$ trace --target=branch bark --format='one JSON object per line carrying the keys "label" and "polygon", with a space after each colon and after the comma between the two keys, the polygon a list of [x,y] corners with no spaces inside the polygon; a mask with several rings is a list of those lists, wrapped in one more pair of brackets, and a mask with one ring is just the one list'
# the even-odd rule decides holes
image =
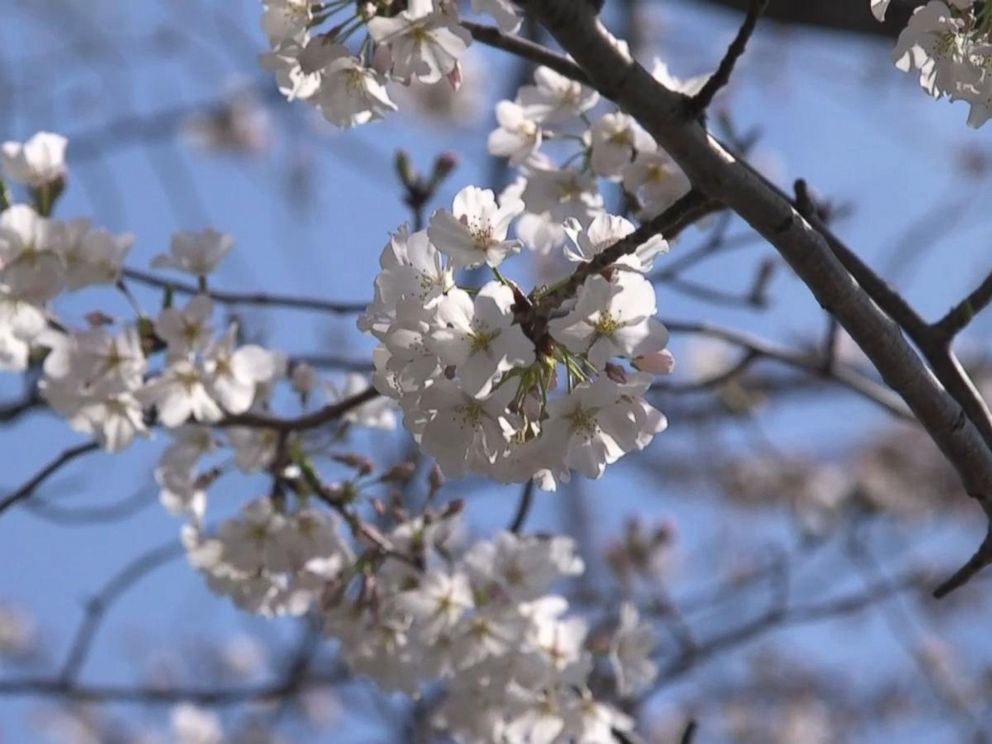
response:
{"label": "branch bark", "polygon": [[777,249],[824,308],[833,315],[871,359],[886,383],[901,396],[958,473],[968,493],[992,516],[992,452],[959,404],[946,391],[909,344],[896,323],[883,312],[857,284],[832,251],[826,240],[791,204],[791,200],[720,143],[703,126],[685,117],[685,97],[667,89],[617,47],[614,39],[584,4],[563,0],[528,0],[526,7],[585,72],[596,89],[635,118],[680,165],[698,190],[731,208]]}
{"label": "branch bark", "polygon": [[[904,27],[915,7],[925,4],[925,0],[895,0],[890,7],[884,22],[878,22],[870,12],[870,3],[864,0],[770,0],[764,17],[785,25],[837,31],[872,36],[895,38]],[[701,4],[746,12],[751,0],[696,0]]]}

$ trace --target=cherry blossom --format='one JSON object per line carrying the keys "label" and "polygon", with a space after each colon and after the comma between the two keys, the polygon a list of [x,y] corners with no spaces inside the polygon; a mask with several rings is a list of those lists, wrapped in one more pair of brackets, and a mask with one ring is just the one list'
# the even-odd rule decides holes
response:
{"label": "cherry blossom", "polygon": [[168,366],[162,375],[145,384],[137,393],[138,398],[146,405],[153,405],[157,407],[158,417],[162,424],[168,427],[175,427],[187,422],[191,417],[200,422],[214,422],[222,418],[222,409],[208,391],[211,384],[211,378],[201,367],[187,360],[177,360]]}
{"label": "cherry blossom", "polygon": [[540,147],[542,140],[542,131],[539,125],[528,117],[521,106],[511,101],[502,101],[497,104],[496,115],[499,127],[490,134],[488,140],[488,152],[494,156],[508,158],[511,165],[518,165],[524,162]]}
{"label": "cherry blossom", "polygon": [[454,70],[458,60],[471,42],[471,35],[447,14],[435,11],[433,0],[410,0],[405,10],[390,18],[378,16],[368,22],[369,34],[377,44],[388,44],[392,63],[392,73],[401,80],[417,79],[426,83],[436,83]]}
{"label": "cherry blossom", "polygon": [[41,216],[31,207],[21,204],[15,204],[0,214],[0,280],[14,297],[33,304],[42,304],[52,299],[63,289],[65,280],[65,263],[61,253],[63,231],[60,223]]}
{"label": "cherry blossom", "polygon": [[599,99],[597,92],[546,67],[540,66],[534,72],[534,85],[523,85],[518,92],[517,101],[524,117],[544,125],[560,123],[577,117],[594,107]]}
{"label": "cherry blossom", "polygon": [[0,145],[0,166],[5,177],[14,182],[34,188],[41,188],[65,177],[66,173],[65,152],[69,141],[63,136],[47,132],[39,132],[23,143],[8,141]]}
{"label": "cherry blossom", "polygon": [[601,370],[609,359],[616,356],[631,357],[659,351],[667,345],[668,335],[663,325],[653,317],[656,312],[654,291],[650,281],[637,272],[623,270],[623,266],[617,266],[612,281],[597,275],[589,278],[580,289],[573,309],[566,317],[551,321],[550,328],[553,336],[572,351],[586,355],[592,364]]}
{"label": "cherry blossom", "polygon": [[512,310],[514,299],[512,289],[497,282],[490,282],[479,291],[474,300],[464,290],[452,289],[437,307],[437,327],[430,332],[427,343],[438,355],[443,364],[453,366],[465,391],[474,395],[486,395],[502,373],[515,367],[528,365],[534,358],[533,345],[514,322]]}
{"label": "cherry blossom", "polygon": [[658,673],[658,666],[651,658],[655,648],[655,636],[652,626],[641,622],[636,607],[628,602],[624,602],[620,608],[618,625],[610,641],[609,659],[616,681],[619,694],[623,696],[634,695],[653,683]]}
{"label": "cherry blossom", "polygon": [[214,271],[222,258],[229,252],[233,245],[233,237],[209,228],[198,232],[177,232],[172,237],[168,253],[160,254],[153,259],[152,266],[160,268],[171,268],[198,276],[206,276]]}
{"label": "cherry blossom", "polygon": [[[565,255],[571,262],[588,262],[606,248],[636,231],[634,225],[624,218],[604,213],[595,217],[585,229],[576,219],[565,220],[564,228],[571,244],[566,246]],[[652,269],[656,256],[668,251],[668,243],[659,235],[654,235],[629,254],[635,261],[624,259],[625,264],[636,268],[644,274]]]}
{"label": "cherry blossom", "polygon": [[431,218],[428,235],[438,250],[447,255],[453,267],[473,267],[485,263],[493,267],[498,266],[507,256],[520,251],[520,241],[505,238],[511,222],[523,209],[523,204],[515,198],[498,203],[492,191],[470,186],[463,189],[455,196],[452,211],[438,210]]}

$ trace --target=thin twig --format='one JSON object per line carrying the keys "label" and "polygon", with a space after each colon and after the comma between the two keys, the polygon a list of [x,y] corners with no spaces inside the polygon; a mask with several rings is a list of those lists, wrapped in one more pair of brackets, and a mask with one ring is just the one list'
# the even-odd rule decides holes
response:
{"label": "thin twig", "polygon": [[529,514],[533,499],[534,483],[533,479],[526,481],[522,489],[515,514],[508,528],[511,533],[519,533],[523,527]]}
{"label": "thin twig", "polygon": [[35,517],[54,524],[65,526],[100,524],[126,519],[155,501],[156,493],[148,488],[144,488],[116,502],[104,505],[88,506],[73,508],[66,508],[51,500],[30,500],[25,502],[24,506]]}
{"label": "thin twig", "polygon": [[679,740],[680,744],[690,744],[694,741],[698,726],[697,722],[691,719],[688,722]]}
{"label": "thin twig", "polygon": [[625,255],[631,254],[640,246],[658,234],[668,238],[673,237],[688,226],[717,209],[714,203],[698,191],[692,190],[659,215],[643,223],[633,232],[614,243],[599,253],[590,261],[580,264],[562,285],[539,298],[540,309],[545,312],[555,309],[566,299],[572,297],[588,277],[599,274]]}
{"label": "thin twig", "polygon": [[817,622],[859,612],[897,593],[919,587],[930,578],[930,572],[926,570],[910,572],[881,584],[874,584],[861,591],[847,593],[830,599],[785,609],[777,603],[759,616],[701,642],[687,653],[679,655],[659,677],[666,684],[689,671],[695,665],[718,652],[746,643],[766,633],[790,627]]}
{"label": "thin twig", "polygon": [[8,402],[0,405],[0,423],[7,423],[15,420],[24,414],[36,408],[39,408],[45,405],[45,401],[40,395],[36,386],[32,386],[30,390],[20,399]]}
{"label": "thin twig", "polygon": [[950,337],[939,331],[939,325],[928,324],[908,302],[829,229],[820,217],[810,195],[805,181],[801,179],[795,182],[796,209],[824,237],[833,253],[864,290],[893,321],[903,329],[924,356],[934,373],[980,434],[988,447],[992,448],[992,412],[950,348]]}
{"label": "thin twig", "polygon": [[98,450],[100,445],[96,442],[92,441],[69,448],[64,451],[40,470],[30,479],[12,493],[0,500],[0,514],[20,501],[28,498],[49,478],[64,466],[76,459]]}
{"label": "thin twig", "polygon": [[[206,293],[212,300],[222,304],[235,305],[252,305],[304,310],[336,314],[357,314],[365,311],[368,303],[362,302],[352,303],[330,302],[322,299],[263,293],[240,293],[218,290],[211,290]],[[125,268],[122,273],[125,278],[148,286],[166,289],[179,294],[188,295],[200,294],[201,290],[198,286],[161,277],[151,273],[131,268]]]}
{"label": "thin twig", "polygon": [[755,355],[768,358],[838,383],[850,389],[902,419],[912,420],[912,416],[905,406],[892,391],[846,366],[836,364],[828,373],[824,371],[822,361],[816,356],[783,348],[761,338],[733,329],[709,323],[685,322],[666,320],[665,325],[670,332],[707,336],[741,348]]}
{"label": "thin twig", "polygon": [[184,554],[184,547],[176,540],[171,540],[167,543],[159,546],[139,556],[111,578],[100,591],[86,602],[84,617],[76,632],[60,674],[60,679],[68,684],[74,681],[87,657],[101,623],[112,603],[131,587],[155,569]]}
{"label": "thin twig", "polygon": [[704,392],[721,387],[746,371],[756,361],[763,356],[753,349],[746,349],[744,353],[739,360],[724,370],[697,381],[681,383],[675,383],[664,381],[658,381],[651,385],[651,389],[670,393]]}
{"label": "thin twig", "polygon": [[217,422],[215,426],[225,428],[238,427],[271,429],[277,431],[303,431],[318,428],[340,418],[350,411],[378,397],[379,393],[373,386],[364,391],[338,402],[327,405],[316,411],[294,418],[281,418],[262,414],[248,413],[229,416]]}
{"label": "thin twig", "polygon": [[983,282],[963,300],[933,325],[936,332],[945,339],[950,340],[961,331],[983,310],[992,302],[992,271]]}
{"label": "thin twig", "polygon": [[293,696],[308,689],[320,688],[339,683],[350,678],[344,668],[326,673],[310,675],[290,682],[281,681],[255,686],[224,688],[96,685],[77,685],[55,678],[35,678],[0,680],[0,696],[22,696],[63,698],[77,702],[104,703],[124,703],[144,705],[170,705],[180,702],[190,702],[205,706],[230,706],[262,701],[274,701]]}
{"label": "thin twig", "polygon": [[687,100],[685,106],[687,116],[691,119],[697,118],[706,111],[718,92],[729,83],[731,76],[738,61],[745,51],[748,43],[755,30],[758,21],[768,4],[768,0],[752,0],[747,15],[736,36],[728,48],[716,71],[706,82],[699,92]]}
{"label": "thin twig", "polygon": [[992,564],[992,526],[990,526],[985,538],[976,552],[964,565],[934,590],[933,596],[938,599],[942,598],[967,583],[984,568]]}
{"label": "thin twig", "polygon": [[505,34],[496,28],[467,21],[461,21],[461,25],[470,32],[474,40],[482,44],[505,51],[551,69],[571,79],[584,84],[588,84],[588,79],[584,71],[577,65],[566,57],[546,48],[541,45],[523,38]]}

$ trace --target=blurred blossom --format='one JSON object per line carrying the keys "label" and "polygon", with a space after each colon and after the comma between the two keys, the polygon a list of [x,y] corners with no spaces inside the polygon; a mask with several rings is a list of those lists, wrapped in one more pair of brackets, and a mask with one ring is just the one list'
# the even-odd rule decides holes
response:
{"label": "blurred blossom", "polygon": [[481,123],[485,109],[484,86],[482,79],[485,73],[476,53],[470,49],[459,60],[461,72],[461,85],[457,91],[447,80],[436,84],[419,83],[415,80],[407,87],[397,88],[394,92],[403,110],[410,109],[432,123],[441,126],[455,126],[466,129]]}
{"label": "blurred blossom", "polygon": [[315,726],[327,726],[340,719],[344,711],[341,701],[331,690],[313,687],[302,693],[299,700],[301,711],[308,722]]}
{"label": "blurred blossom", "polygon": [[[695,383],[701,383],[718,377],[726,373],[739,363],[742,352],[730,345],[717,340],[703,337],[695,337],[689,342],[687,350],[678,357],[685,362],[681,368],[688,379]],[[739,414],[749,413],[763,404],[765,397],[757,391],[747,388],[742,382],[743,373],[723,382],[715,389],[721,402],[729,411]]]}
{"label": "blurred blossom", "polygon": [[181,704],[173,708],[170,716],[172,733],[176,744],[220,744],[223,736],[219,717],[214,713],[202,709],[190,704]]}
{"label": "blurred blossom", "polygon": [[25,608],[6,603],[0,603],[0,658],[23,659],[30,656],[37,650],[38,636],[37,624]]}
{"label": "blurred blossom", "polygon": [[[79,707],[66,707],[58,708],[46,707],[43,713],[39,712],[33,719],[34,727],[41,733],[43,740],[58,744],[108,744],[119,739],[114,737],[108,723],[92,709]],[[185,742],[182,744],[192,744],[192,742]]]}
{"label": "blurred blossom", "polygon": [[798,457],[747,457],[727,463],[718,476],[726,493],[743,504],[754,505],[773,503],[785,503],[791,508],[803,530],[808,534],[823,535],[836,521],[842,507],[852,491],[852,483],[841,468],[814,462]]}
{"label": "blurred blossom", "polygon": [[649,582],[654,582],[668,577],[674,569],[675,561],[675,531],[670,523],[664,522],[646,529],[641,521],[635,518],[628,521],[622,537],[607,548],[606,557],[609,566],[620,581],[628,587],[634,579],[639,577]]}
{"label": "blurred blossom", "polygon": [[183,125],[184,135],[192,145],[210,151],[244,155],[256,155],[266,150],[271,142],[272,126],[269,114],[260,100],[253,92],[244,90],[232,94],[217,107],[191,115]]}
{"label": "blurred blossom", "polygon": [[228,640],[220,649],[219,658],[222,670],[233,677],[251,678],[264,671],[267,665],[267,653],[263,645],[255,638],[246,634],[239,634]]}

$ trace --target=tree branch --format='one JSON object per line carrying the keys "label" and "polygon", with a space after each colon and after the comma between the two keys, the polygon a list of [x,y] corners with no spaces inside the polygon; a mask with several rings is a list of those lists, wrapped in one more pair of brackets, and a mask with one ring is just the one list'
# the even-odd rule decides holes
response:
{"label": "tree branch", "polygon": [[[762,357],[777,361],[816,376],[837,382],[883,408],[893,415],[903,419],[914,420],[900,399],[889,390],[847,366],[835,364],[830,370],[826,370],[820,358],[807,353],[794,351],[776,345],[759,337],[729,328],[709,323],[671,321],[667,319],[664,323],[670,332],[700,335],[716,339],[740,348],[756,359]],[[719,384],[727,373],[721,373],[716,380],[703,381],[706,386]],[[730,372],[737,372],[736,367],[749,366],[753,359],[735,366]],[[665,383],[656,383],[657,389],[666,390]]]}
{"label": "tree branch", "polygon": [[832,232],[821,219],[803,180],[798,180],[795,185],[797,210],[820,232],[833,252],[858,283],[879,306],[904,330],[926,359],[934,373],[978,430],[988,447],[992,448],[992,413],[971,379],[964,370],[950,347],[952,336],[948,337],[938,330],[938,325],[930,325],[910,306],[908,302]]}
{"label": "tree branch", "polygon": [[[240,293],[217,290],[212,290],[205,293],[214,301],[222,304],[266,306],[306,310],[336,314],[355,314],[364,312],[367,306],[366,302],[348,303],[341,303],[312,298],[262,293]],[[122,273],[125,278],[147,286],[167,289],[178,294],[189,295],[202,294],[200,288],[192,284],[172,280],[133,268],[125,268]]]}
{"label": "tree branch", "polygon": [[777,249],[824,308],[831,312],[869,357],[886,383],[903,399],[956,470],[969,494],[979,502],[987,515],[992,514],[992,453],[974,423],[965,415],[959,403],[949,395],[903,337],[898,326],[861,289],[831,250],[826,240],[791,204],[790,199],[727,149],[698,123],[684,120],[683,97],[665,88],[618,47],[586,4],[562,0],[527,0],[525,6],[585,71],[596,89],[635,118],[681,166],[697,190],[734,210]]}
{"label": "tree branch", "polygon": [[293,696],[306,690],[335,684],[349,678],[344,669],[321,674],[311,674],[302,678],[254,686],[222,688],[97,685],[78,685],[51,678],[32,678],[8,680],[0,680],[0,696],[18,696],[63,698],[77,702],[102,703],[121,703],[145,705],[171,705],[182,702],[190,702],[205,706],[232,706],[255,702],[274,701]]}
{"label": "tree branch", "polygon": [[64,683],[71,684],[76,678],[89,652],[103,618],[113,602],[132,586],[160,566],[184,553],[183,545],[174,539],[167,543],[148,551],[132,561],[110,579],[99,592],[87,601],[85,605],[84,618],[77,629],[59,677]]}
{"label": "tree branch", "polygon": [[28,498],[49,478],[64,466],[76,459],[82,457],[99,449],[98,442],[89,442],[66,449],[14,492],[0,500],[0,514],[20,501]]}
{"label": "tree branch", "polygon": [[738,61],[745,51],[748,43],[757,25],[758,20],[767,7],[769,0],[751,0],[746,17],[737,34],[727,50],[716,71],[707,80],[700,91],[686,101],[686,113],[689,118],[696,118],[703,114],[710,105],[718,92],[728,84]]}
{"label": "tree branch", "polygon": [[546,48],[541,45],[523,38],[505,34],[497,28],[462,20],[460,24],[470,32],[474,40],[487,46],[509,52],[519,57],[549,68],[571,79],[584,84],[589,84],[588,77],[580,67],[566,57]]}
{"label": "tree branch", "polygon": [[979,286],[942,318],[933,325],[934,330],[941,336],[948,341],[952,339],[959,333],[983,310],[992,302],[992,271]]}
{"label": "tree branch", "polygon": [[224,428],[238,427],[271,429],[280,432],[304,431],[317,428],[340,418],[350,411],[378,397],[379,393],[373,386],[364,391],[338,402],[327,405],[314,412],[294,418],[282,418],[254,413],[248,413],[228,416],[213,425]]}
{"label": "tree branch", "polygon": [[508,528],[511,533],[519,533],[522,529],[526,520],[532,505],[534,488],[534,480],[530,479],[523,486],[515,514]]}
{"label": "tree branch", "polygon": [[[765,16],[769,20],[792,26],[803,26],[815,29],[830,30],[873,36],[895,38],[905,26],[914,9],[919,6],[925,4],[925,0],[895,0],[890,7],[884,22],[878,22],[871,13],[868,0],[828,0],[824,1],[770,0]],[[696,0],[702,4],[745,12],[751,0]]]}

